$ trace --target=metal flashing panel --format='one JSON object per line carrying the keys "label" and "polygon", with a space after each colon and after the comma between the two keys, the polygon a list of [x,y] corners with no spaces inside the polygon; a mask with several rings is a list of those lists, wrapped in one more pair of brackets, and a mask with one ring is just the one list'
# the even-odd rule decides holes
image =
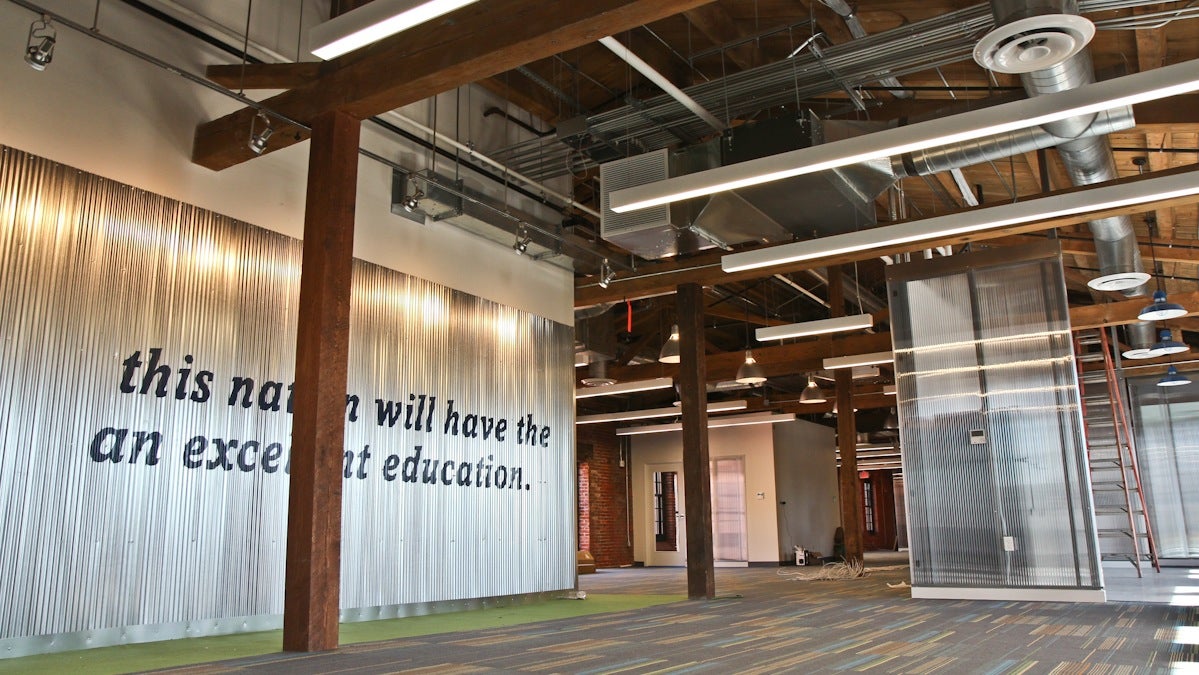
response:
{"label": "metal flashing panel", "polygon": [[[297,240],[19,152],[0,147],[0,430],[0,599],[0,653],[7,655],[265,628],[282,613],[296,313],[302,244]],[[344,618],[420,614],[439,604],[531,595],[573,588],[575,581],[575,484],[572,328],[362,261],[354,262],[345,448],[344,481],[341,602]]]}

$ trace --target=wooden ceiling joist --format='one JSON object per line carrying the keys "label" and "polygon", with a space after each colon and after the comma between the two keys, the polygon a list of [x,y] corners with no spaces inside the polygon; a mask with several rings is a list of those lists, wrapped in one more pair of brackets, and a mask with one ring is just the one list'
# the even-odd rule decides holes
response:
{"label": "wooden ceiling joist", "polygon": [[[495,0],[471,5],[323,65],[319,78],[263,101],[265,108],[305,124],[323,112],[337,110],[364,119],[549,56],[706,4],[709,0],[593,0],[555,4],[551,12],[538,0]],[[197,126],[193,148],[193,162],[217,171],[254,158],[247,145],[250,121],[257,111],[253,108],[245,108]],[[306,130],[278,121],[267,153],[306,139]]]}

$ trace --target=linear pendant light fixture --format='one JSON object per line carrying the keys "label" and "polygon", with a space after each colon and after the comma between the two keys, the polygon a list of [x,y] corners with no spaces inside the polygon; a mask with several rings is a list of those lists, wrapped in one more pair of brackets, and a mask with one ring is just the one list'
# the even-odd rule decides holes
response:
{"label": "linear pendant light fixture", "polygon": [[958,213],[917,220],[722,256],[722,268],[726,273],[799,262],[846,254],[890,250],[897,246],[915,245],[948,236],[979,232],[1059,217],[1073,216],[1199,194],[1199,170],[1103,187],[1076,190],[1068,193],[990,207],[972,209]]}
{"label": "linear pendant light fixture", "polygon": [[[793,421],[797,418],[795,413],[783,414],[766,413],[753,413],[712,418],[708,420],[708,429],[715,428],[764,424],[772,424]],[[673,423],[619,428],[616,432],[616,436],[624,436],[682,431],[682,423]]]}
{"label": "linear pendant light fixture", "polygon": [[311,53],[324,60],[332,59],[474,3],[479,0],[373,0],[365,5],[313,27],[310,33]]}
{"label": "linear pendant light fixture", "polygon": [[[590,424],[670,417],[676,417],[680,415],[680,408],[672,407],[636,410],[580,416],[576,418],[576,425]],[[729,412],[739,410],[744,410],[747,406],[747,400],[734,400],[730,401],[715,402],[707,404],[707,413]]]}
{"label": "linear pendant light fixture", "polygon": [[876,365],[886,363],[890,363],[894,361],[894,355],[892,351],[885,351],[883,352],[878,352],[855,355],[827,358],[823,359],[823,366],[825,370],[830,370],[860,366]]}
{"label": "linear pendant light fixture", "polygon": [[575,399],[587,398],[608,395],[625,394],[674,387],[673,378],[666,377],[620,383],[616,384],[580,388],[576,389]]}
{"label": "linear pendant light fixture", "polygon": [[986,137],[1083,115],[1199,90],[1199,60],[1193,60],[1076,88],[923,122],[720,167],[612,192],[609,197],[610,210],[620,213],[764,183],[972,139]]}
{"label": "linear pendant light fixture", "polygon": [[874,319],[870,314],[855,315],[776,326],[765,327],[756,329],[755,336],[758,341],[762,341],[801,337],[859,330],[873,327]]}

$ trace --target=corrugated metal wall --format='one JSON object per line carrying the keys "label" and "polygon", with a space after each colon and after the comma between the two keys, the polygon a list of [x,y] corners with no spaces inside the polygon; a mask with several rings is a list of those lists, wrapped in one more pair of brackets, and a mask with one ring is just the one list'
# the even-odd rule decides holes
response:
{"label": "corrugated metal wall", "polygon": [[[293,373],[301,242],[4,147],[0,155],[0,505],[0,650],[13,654],[57,648],[276,626],[282,606],[291,417],[287,410]],[[572,328],[373,265],[356,262],[352,308],[341,602],[347,619],[404,614],[413,604],[544,592],[574,587],[575,550]]]}
{"label": "corrugated metal wall", "polygon": [[[1159,558],[1199,558],[1199,384],[1160,388],[1155,384],[1161,375],[1129,378],[1138,463]],[[1189,371],[1188,376],[1194,381],[1199,381],[1196,371]]]}
{"label": "corrugated metal wall", "polygon": [[1058,254],[1038,247],[1020,256],[995,252],[890,267],[889,284],[914,586],[1101,588],[1065,290]]}

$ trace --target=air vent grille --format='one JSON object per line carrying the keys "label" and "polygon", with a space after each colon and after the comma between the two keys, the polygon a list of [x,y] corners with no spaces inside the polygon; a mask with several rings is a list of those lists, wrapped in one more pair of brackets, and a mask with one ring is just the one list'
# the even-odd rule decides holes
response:
{"label": "air vent grille", "polygon": [[669,177],[669,158],[667,149],[663,149],[603,164],[600,168],[601,194],[601,236],[605,239],[649,229],[659,229],[670,223],[670,206],[664,205],[622,213],[611,212],[609,205],[609,195],[613,191],[660,181]]}

